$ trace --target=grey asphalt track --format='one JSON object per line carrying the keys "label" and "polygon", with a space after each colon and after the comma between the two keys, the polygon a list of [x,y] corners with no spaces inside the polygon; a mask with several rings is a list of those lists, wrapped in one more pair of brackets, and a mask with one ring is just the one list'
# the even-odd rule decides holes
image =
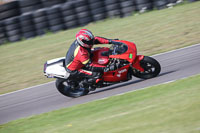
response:
{"label": "grey asphalt track", "polygon": [[51,111],[76,105],[85,103],[99,99],[135,90],[150,86],[167,82],[198,74],[200,73],[200,43],[189,47],[153,56],[156,59],[161,63],[162,70],[159,76],[155,78],[147,80],[143,80],[134,78],[130,81],[103,88],[99,89],[98,88],[95,92],[91,92],[89,95],[77,98],[69,98],[64,96],[57,91],[55,87],[55,83],[53,82],[33,87],[12,93],[7,94],[3,95],[0,95],[0,124],[6,123],[10,121],[15,120],[20,118],[29,117],[33,115],[39,114]]}

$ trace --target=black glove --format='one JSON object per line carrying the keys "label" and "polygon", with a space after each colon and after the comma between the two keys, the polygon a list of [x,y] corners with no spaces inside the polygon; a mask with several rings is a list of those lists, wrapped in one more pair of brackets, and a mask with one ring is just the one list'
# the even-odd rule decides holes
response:
{"label": "black glove", "polygon": [[123,44],[123,43],[111,40],[109,40],[109,44],[119,45],[119,46]]}
{"label": "black glove", "polygon": [[109,44],[113,44],[112,41],[116,40],[120,40],[118,39],[107,39],[109,40]]}

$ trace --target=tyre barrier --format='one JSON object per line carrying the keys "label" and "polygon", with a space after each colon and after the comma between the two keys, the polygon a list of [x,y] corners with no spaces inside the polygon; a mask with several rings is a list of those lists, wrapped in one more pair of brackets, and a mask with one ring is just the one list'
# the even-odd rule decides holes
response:
{"label": "tyre barrier", "polygon": [[41,1],[42,0],[20,0],[19,2],[21,14],[29,12],[40,9],[41,8],[43,8]]}
{"label": "tyre barrier", "polygon": [[6,34],[4,29],[4,25],[3,22],[0,21],[0,45],[6,43],[7,41]]}
{"label": "tyre barrier", "polygon": [[25,13],[20,16],[20,22],[22,34],[22,38],[28,39],[29,38],[35,37],[36,36],[36,32],[33,20],[33,13],[31,12],[27,12],[29,13]]}
{"label": "tyre barrier", "polygon": [[14,1],[1,5],[0,6],[0,20],[2,20],[12,17],[20,15],[19,2],[20,1]]}
{"label": "tyre barrier", "polygon": [[74,3],[72,2],[66,2],[61,8],[61,10],[63,18],[64,25],[66,29],[74,28],[78,26],[78,21],[75,9],[74,8]]}
{"label": "tyre barrier", "polygon": [[63,30],[65,28],[63,20],[63,17],[61,11],[61,5],[56,5],[54,6],[53,6],[49,8],[46,10],[47,14],[47,16],[49,28],[51,32],[55,32]]}
{"label": "tyre barrier", "polygon": [[[148,10],[152,10],[153,8],[153,4],[151,0],[135,0],[136,8],[137,11],[143,12]],[[155,1],[156,0],[154,0],[154,1]],[[167,0],[165,0],[165,1],[166,1]]]}
{"label": "tyre barrier", "polygon": [[[15,42],[20,40],[24,38],[26,39],[34,37],[43,35],[47,32],[56,32],[77,27],[86,25],[91,22],[94,22],[108,18],[119,17],[124,17],[129,16],[136,12],[143,12],[151,10],[156,9],[160,10],[176,4],[181,0],[19,0],[15,1],[0,5],[0,44],[8,42]],[[192,2],[199,1],[197,0],[186,0]]]}
{"label": "tyre barrier", "polygon": [[136,12],[136,3],[132,0],[120,0],[121,15],[121,17],[124,17],[132,15],[135,10]]}
{"label": "tyre barrier", "polygon": [[19,17],[11,17],[13,18],[6,19],[4,22],[5,31],[7,38],[9,42],[15,42],[21,40],[21,29],[20,24]]}
{"label": "tyre barrier", "polygon": [[35,25],[35,30],[36,34],[40,36],[40,35],[44,35],[49,29],[49,22],[47,16],[46,8],[42,8],[44,9],[40,9],[34,12],[33,13],[33,21]]}

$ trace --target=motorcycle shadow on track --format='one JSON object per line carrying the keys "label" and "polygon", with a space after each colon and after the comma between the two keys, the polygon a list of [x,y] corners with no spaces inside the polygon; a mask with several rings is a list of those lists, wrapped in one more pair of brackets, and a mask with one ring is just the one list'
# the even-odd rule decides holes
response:
{"label": "motorcycle shadow on track", "polygon": [[[94,92],[89,93],[88,95],[90,95],[100,93],[102,92],[111,90],[126,86],[142,82],[146,80],[150,80],[148,79],[137,79],[133,81],[134,80],[132,80],[128,82],[123,82],[118,84],[112,85],[108,87],[105,87],[105,89],[98,90],[98,89]],[[159,79],[159,77],[165,76],[172,73],[176,72],[178,70],[172,70],[174,71],[170,71],[162,73],[156,77],[154,78],[151,79]]]}

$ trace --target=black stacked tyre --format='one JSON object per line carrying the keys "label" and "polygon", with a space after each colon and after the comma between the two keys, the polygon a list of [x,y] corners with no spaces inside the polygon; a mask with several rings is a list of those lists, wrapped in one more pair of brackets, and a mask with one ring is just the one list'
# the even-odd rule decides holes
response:
{"label": "black stacked tyre", "polygon": [[0,5],[0,20],[2,20],[12,17],[20,15],[19,6],[19,2],[17,1],[13,1],[2,5]]}
{"label": "black stacked tyre", "polygon": [[25,13],[34,11],[39,9],[43,7],[41,1],[42,0],[20,0],[19,3],[20,1],[19,5],[20,3],[20,10],[22,14]]}
{"label": "black stacked tyre", "polygon": [[74,2],[67,2],[61,7],[64,23],[64,24],[67,29],[73,28],[78,26],[78,21],[75,9],[74,8]]}
{"label": "black stacked tyre", "polygon": [[42,8],[44,9],[40,9],[34,12],[33,15],[33,20],[35,25],[36,33],[37,35],[41,35],[45,34],[48,30],[49,28],[48,21],[46,13],[46,8]]}
{"label": "black stacked tyre", "polygon": [[169,3],[175,3],[179,0],[168,0]]}
{"label": "black stacked tyre", "polygon": [[153,5],[152,0],[135,0],[136,8],[138,11],[143,12],[148,10],[152,10],[153,9]]}
{"label": "black stacked tyre", "polygon": [[117,17],[115,16],[120,16],[121,14],[120,9],[120,5],[119,0],[104,0],[104,2],[106,10],[106,15],[108,18]]}
{"label": "black stacked tyre", "polygon": [[49,7],[54,6],[58,4],[64,3],[66,1],[64,0],[41,0],[43,7]]}
{"label": "black stacked tyre", "polygon": [[24,13],[24,14],[20,16],[20,21],[21,29],[23,37],[27,39],[30,38],[35,37],[36,35],[35,28],[33,20],[33,16],[32,12],[28,12],[30,13]]}
{"label": "black stacked tyre", "polygon": [[56,5],[47,9],[47,15],[49,27],[50,31],[53,32],[61,31],[61,30],[65,29],[64,22],[63,24],[63,19],[61,11],[61,5]]}
{"label": "black stacked tyre", "polygon": [[85,0],[78,0],[76,1],[75,2],[75,9],[77,16],[79,24],[79,25],[83,26],[93,21],[90,11],[90,9],[88,5],[88,2]]}
{"label": "black stacked tyre", "polygon": [[136,9],[136,8],[135,4],[133,0],[120,0],[121,14],[122,17],[124,17],[132,15],[132,14]]}
{"label": "black stacked tyre", "polygon": [[7,40],[4,28],[4,25],[2,21],[0,21],[0,45],[5,43]]}
{"label": "black stacked tyre", "polygon": [[157,7],[155,8],[159,10],[162,9],[167,8],[168,3],[169,5],[169,0],[154,0],[154,7]]}
{"label": "black stacked tyre", "polygon": [[20,24],[19,17],[14,17],[4,20],[4,25],[7,38],[9,42],[15,42],[21,40],[22,36],[21,38],[21,28]]}
{"label": "black stacked tyre", "polygon": [[104,3],[104,1],[100,0],[88,0],[89,6],[91,11],[91,15],[92,15],[94,21],[98,21],[106,18],[106,11]]}

